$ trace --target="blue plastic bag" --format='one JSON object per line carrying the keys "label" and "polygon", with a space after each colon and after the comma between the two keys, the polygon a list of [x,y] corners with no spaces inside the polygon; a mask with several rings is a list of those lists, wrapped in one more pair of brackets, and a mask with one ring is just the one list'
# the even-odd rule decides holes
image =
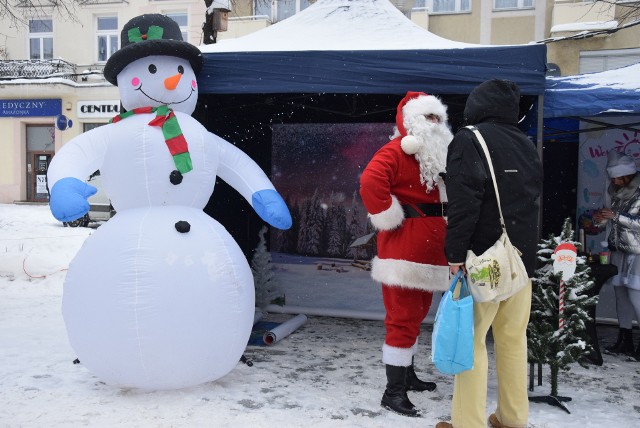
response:
{"label": "blue plastic bag", "polygon": [[[453,278],[449,289],[442,297],[436,314],[432,338],[432,360],[437,369],[444,374],[457,374],[473,368],[474,356],[474,328],[473,299],[470,293],[462,269]],[[459,298],[454,298],[454,291],[460,282],[460,291]]]}

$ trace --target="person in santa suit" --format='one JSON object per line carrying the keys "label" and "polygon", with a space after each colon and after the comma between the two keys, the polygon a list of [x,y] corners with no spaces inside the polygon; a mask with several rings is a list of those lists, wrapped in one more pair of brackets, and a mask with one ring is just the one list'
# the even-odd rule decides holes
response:
{"label": "person in santa suit", "polygon": [[448,288],[449,274],[444,249],[446,222],[446,194],[441,174],[445,172],[447,148],[453,137],[447,123],[447,108],[437,97],[420,92],[408,92],[397,107],[395,132],[390,141],[377,151],[363,172],[360,181],[360,193],[372,224],[377,230],[377,255],[372,262],[372,278],[382,284],[382,294],[386,312],[385,321],[386,333],[382,356],[386,368],[387,384],[381,402],[383,407],[406,416],[418,416],[418,412],[407,396],[407,391],[433,391],[437,384],[417,379],[412,360],[417,349],[420,326],[430,308],[433,291],[443,291]]}

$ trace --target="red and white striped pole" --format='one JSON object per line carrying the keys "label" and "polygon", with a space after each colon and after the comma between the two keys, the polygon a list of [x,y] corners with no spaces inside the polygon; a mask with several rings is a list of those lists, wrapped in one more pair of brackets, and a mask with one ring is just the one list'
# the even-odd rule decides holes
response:
{"label": "red and white striped pole", "polygon": [[554,252],[554,261],[553,266],[555,274],[562,273],[558,295],[559,301],[559,331],[564,328],[565,321],[564,317],[565,295],[565,282],[571,278],[575,272],[576,267],[577,249],[573,244],[565,242],[558,245]]}
{"label": "red and white striped pole", "polygon": [[562,330],[564,327],[564,301],[565,285],[564,280],[561,279],[560,283],[559,294],[559,330]]}

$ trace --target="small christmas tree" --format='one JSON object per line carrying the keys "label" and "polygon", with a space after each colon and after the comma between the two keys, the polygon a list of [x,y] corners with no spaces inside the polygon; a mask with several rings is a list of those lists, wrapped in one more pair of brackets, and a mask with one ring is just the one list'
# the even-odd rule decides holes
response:
{"label": "small christmas tree", "polygon": [[270,304],[277,294],[275,275],[272,269],[272,261],[270,252],[267,251],[265,235],[267,231],[267,227],[263,226],[259,232],[259,242],[252,257],[251,268],[254,280],[255,292],[255,297],[256,307],[263,308]]}
{"label": "small christmas tree", "polygon": [[[589,297],[583,293],[595,285],[584,255],[577,257],[575,274],[564,283],[564,296],[559,296],[561,277],[561,273],[554,274],[553,257],[556,247],[561,243],[568,242],[580,249],[579,243],[572,240],[573,236],[570,219],[566,218],[560,237],[551,236],[540,243],[537,254],[540,267],[536,270],[532,279],[533,285],[533,292],[530,321],[528,325],[528,342],[529,362],[548,364],[550,369],[551,396],[558,397],[558,375],[560,370],[568,371],[572,363],[576,362],[585,368],[584,355],[592,351],[585,324],[589,317],[588,308],[596,304],[599,296]],[[564,327],[559,329],[559,302],[562,297],[564,301]]]}

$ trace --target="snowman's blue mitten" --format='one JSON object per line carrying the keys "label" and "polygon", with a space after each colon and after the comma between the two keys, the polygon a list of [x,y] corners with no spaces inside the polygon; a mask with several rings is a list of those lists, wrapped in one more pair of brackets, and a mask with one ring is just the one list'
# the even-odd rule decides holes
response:
{"label": "snowman's blue mitten", "polygon": [[56,219],[63,222],[73,221],[85,215],[90,210],[90,205],[87,200],[91,196],[98,192],[96,188],[76,178],[71,177],[67,177],[56,182],[50,192],[50,199],[49,203],[51,212]]}
{"label": "snowman's blue mitten", "polygon": [[252,205],[257,214],[265,221],[275,227],[284,230],[289,229],[292,224],[292,219],[289,211],[282,197],[273,189],[266,189],[255,192],[252,196]]}

